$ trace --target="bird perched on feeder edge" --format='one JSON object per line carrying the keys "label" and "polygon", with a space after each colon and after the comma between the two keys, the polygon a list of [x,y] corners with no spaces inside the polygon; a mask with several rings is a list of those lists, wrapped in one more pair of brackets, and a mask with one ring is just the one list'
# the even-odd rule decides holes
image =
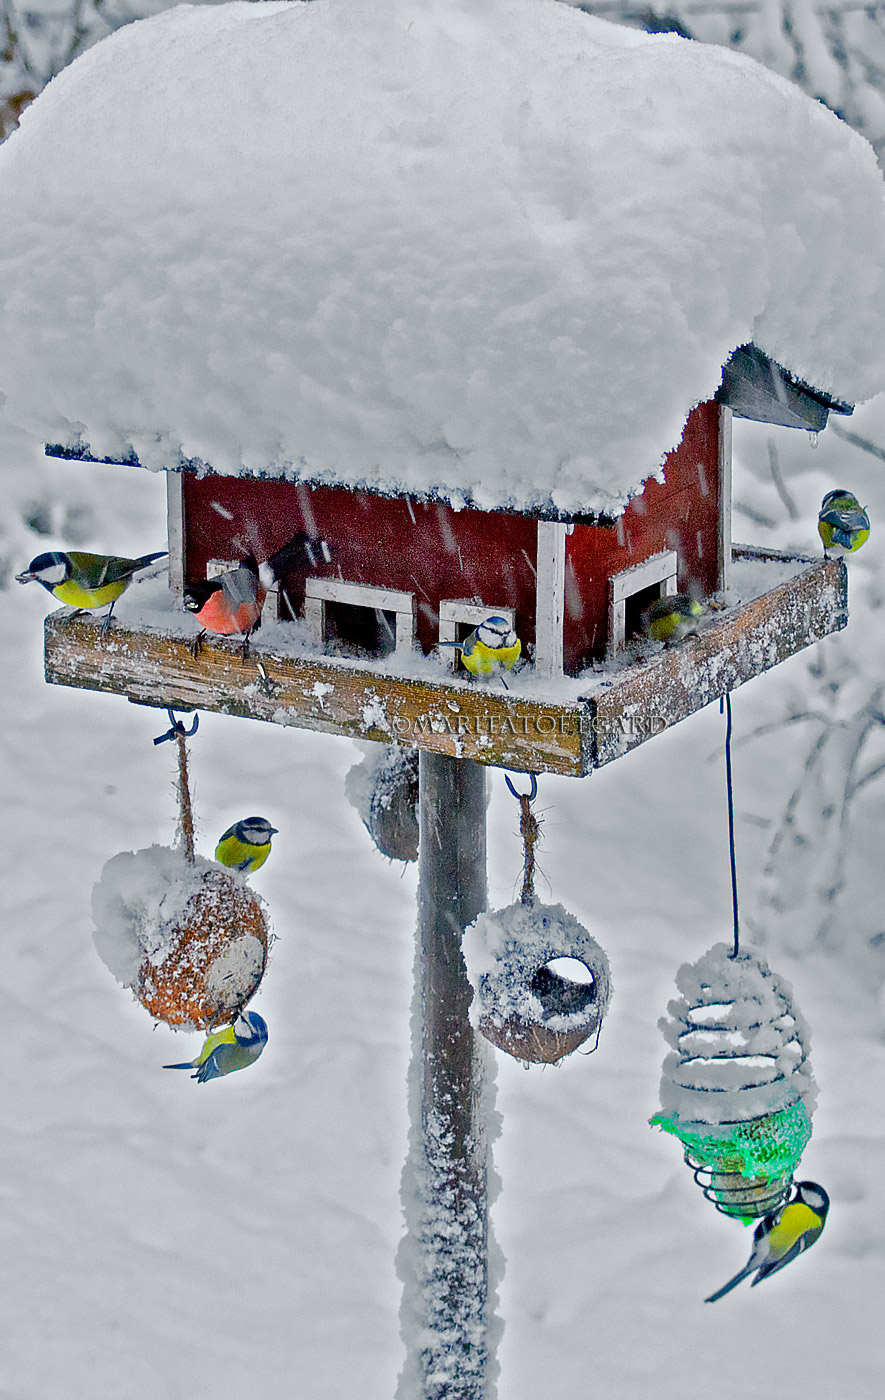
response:
{"label": "bird perched on feeder edge", "polygon": [[100,555],[78,551],[69,552],[51,551],[36,556],[25,571],[15,576],[19,583],[38,582],[60,602],[73,607],[77,612],[92,611],[110,604],[102,629],[102,636],[108,631],[115,602],[128,588],[135,574],[166,555],[166,551],[155,552],[136,558]]}
{"label": "bird perched on feeder edge", "polygon": [[684,592],[660,596],[642,612],[641,621],[644,633],[653,640],[671,644],[680,642],[689,635],[696,634],[698,621],[705,615],[706,609],[703,603]]}
{"label": "bird perched on feeder edge", "polygon": [[268,1040],[268,1030],[265,1020],[256,1012],[246,1011],[231,1025],[220,1031],[211,1033],[207,1038],[198,1056],[192,1061],[162,1066],[169,1069],[192,1069],[196,1071],[191,1077],[202,1083],[249,1066],[260,1056]]}
{"label": "bird perched on feeder edge", "polygon": [[824,497],[818,519],[818,531],[827,557],[840,557],[857,551],[867,540],[870,530],[869,516],[853,494],[839,488],[830,492]]}
{"label": "bird perched on feeder edge", "polygon": [[244,558],[238,566],[212,579],[200,580],[185,585],[183,592],[184,606],[200,622],[202,630],[191,646],[195,656],[199,654],[203,636],[208,632],[222,636],[237,635],[243,637],[244,655],[248,652],[249,637],[260,625],[267,589],[275,586],[287,570],[307,563],[313,566],[316,562],[318,548],[327,563],[332,556],[326,541],[312,541],[306,533],[300,532],[260,565],[252,554]]}
{"label": "bird perched on feeder edge", "polygon": [[252,816],[235,823],[222,834],[215,851],[215,860],[229,868],[245,873],[257,870],[266,860],[270,853],[272,836],[278,832],[264,817]]}
{"label": "bird perched on feeder edge", "polygon": [[772,1213],[759,1223],[754,1233],[753,1246],[748,1264],[722,1287],[704,1301],[708,1302],[717,1301],[755,1270],[756,1274],[751,1286],[756,1285],[771,1274],[780,1270],[814,1244],[823,1230],[830,1203],[826,1192],[819,1184],[809,1181],[796,1183],[794,1196],[781,1211]]}
{"label": "bird perched on feeder edge", "polygon": [[521,642],[515,631],[504,617],[492,614],[481,623],[460,642],[452,643],[461,653],[463,665],[470,674],[479,677],[499,676],[507,688],[501,671],[512,669],[521,654]]}

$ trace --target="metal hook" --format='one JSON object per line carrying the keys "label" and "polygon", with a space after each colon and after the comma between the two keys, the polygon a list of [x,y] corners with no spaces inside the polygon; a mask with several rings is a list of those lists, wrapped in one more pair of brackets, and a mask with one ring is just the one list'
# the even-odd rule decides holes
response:
{"label": "metal hook", "polygon": [[511,793],[518,801],[522,801],[523,796],[527,796],[529,802],[533,801],[537,795],[537,776],[533,773],[530,774],[531,789],[529,793],[524,795],[518,792],[511,781],[509,774],[505,773],[505,781]]}
{"label": "metal hook", "polygon": [[176,719],[174,708],[166,707],[171,727],[167,732],[157,737],[152,741],[155,746],[163,742],[181,737],[191,737],[197,732],[199,721],[199,714],[195,712],[193,724],[190,728],[186,728],[182,722]]}
{"label": "metal hook", "polygon": [[269,677],[262,662],[259,659],[256,663],[258,671],[261,677],[261,684],[266,696],[272,697],[275,691],[279,688],[278,684]]}

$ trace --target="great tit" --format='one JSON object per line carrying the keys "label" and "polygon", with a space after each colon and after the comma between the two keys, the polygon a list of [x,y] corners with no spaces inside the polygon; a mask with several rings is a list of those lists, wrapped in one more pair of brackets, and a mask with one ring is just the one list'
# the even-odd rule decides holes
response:
{"label": "great tit", "polygon": [[867,540],[870,530],[870,521],[866,510],[862,508],[854,495],[840,488],[831,491],[824,497],[818,519],[818,531],[827,557],[840,557],[857,551]]}
{"label": "great tit", "polygon": [[166,555],[165,551],[152,553],[134,559],[81,552],[52,551],[38,555],[30,563],[27,569],[15,577],[19,583],[38,582],[60,602],[71,606],[79,611],[93,611],[110,604],[103,626],[103,634],[108,630],[115,602],[128,588],[135,574]]}
{"label": "great tit", "polygon": [[479,624],[462,642],[455,644],[460,649],[464,667],[474,676],[500,676],[502,671],[511,669],[521,655],[521,641],[506,619],[497,615],[492,615]]}
{"label": "great tit", "polygon": [[228,867],[244,873],[256,870],[264,863],[270,853],[272,836],[278,832],[264,817],[252,816],[237,822],[225,831],[219,840],[215,853],[215,860]]}
{"label": "great tit", "polygon": [[184,605],[200,622],[202,630],[193,643],[194,654],[198,655],[203,636],[208,633],[224,636],[240,635],[244,642],[244,652],[248,651],[249,636],[259,627],[267,588],[276,585],[288,570],[317,563],[317,548],[327,562],[331,555],[326,541],[313,542],[305,532],[299,532],[285,545],[260,565],[252,554],[248,556],[236,567],[210,580],[199,580],[185,585],[183,592]]}
{"label": "great tit", "polygon": [[748,1264],[721,1288],[704,1301],[709,1302],[716,1301],[730,1291],[745,1278],[755,1271],[754,1286],[774,1272],[778,1271],[815,1243],[823,1230],[830,1203],[826,1192],[819,1184],[809,1181],[796,1183],[794,1194],[786,1206],[764,1218],[755,1230],[753,1246]]}
{"label": "great tit", "polygon": [[268,1030],[264,1019],[255,1011],[246,1011],[231,1025],[208,1036],[198,1056],[193,1061],[162,1066],[169,1069],[192,1069],[196,1071],[191,1077],[202,1083],[249,1066],[260,1056],[268,1040]]}
{"label": "great tit", "polygon": [[705,607],[700,601],[683,592],[661,596],[642,612],[641,621],[644,633],[651,639],[669,644],[680,642],[687,636],[696,632],[698,620],[705,615]]}

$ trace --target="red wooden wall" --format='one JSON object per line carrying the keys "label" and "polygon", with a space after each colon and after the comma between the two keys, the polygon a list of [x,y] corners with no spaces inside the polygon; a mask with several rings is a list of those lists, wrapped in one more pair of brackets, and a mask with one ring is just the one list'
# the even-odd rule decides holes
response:
{"label": "red wooden wall", "polygon": [[[319,561],[315,572],[369,585],[416,593],[418,604],[418,636],[426,653],[436,645],[440,599],[471,599],[486,606],[514,606],[523,646],[531,647],[535,638],[535,576],[537,524],[533,518],[374,495],[365,491],[215,475],[200,478],[188,474],[183,481],[185,580],[205,578],[208,559],[239,559],[252,552],[260,562],[300,530],[329,543],[333,552],[331,565]],[[716,590],[719,495],[719,407],[711,403],[696,408],[688,419],[681,444],[666,460],[664,485],[650,480],[641,496],[634,499],[615,529],[576,525],[566,544],[565,670],[571,674],[604,655],[607,637],[608,577],[664,549],[677,549],[680,561],[679,587],[694,585],[704,594]],[[283,580],[286,596],[296,613],[301,613],[305,578],[292,573]]]}

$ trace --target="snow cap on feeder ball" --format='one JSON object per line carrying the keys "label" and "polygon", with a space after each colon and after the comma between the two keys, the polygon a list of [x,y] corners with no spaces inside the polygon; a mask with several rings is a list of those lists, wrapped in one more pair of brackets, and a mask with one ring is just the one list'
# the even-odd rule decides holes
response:
{"label": "snow cap on feeder ball", "polygon": [[211,1029],[227,1022],[241,1012],[256,991],[265,970],[270,934],[263,903],[240,878],[197,855],[192,864],[181,850],[156,845],[140,851],[119,853],[106,863],[92,896],[94,938],[99,955],[119,982],[128,987],[153,1017],[179,1028]]}
{"label": "snow cap on feeder ball", "polygon": [[611,995],[610,969],[605,953],[580,922],[562,906],[518,903],[502,910],[482,913],[465,932],[462,944],[468,977],[475,995],[470,1010],[470,1021],[492,1044],[519,1059],[539,1063],[556,1063],[599,1032]]}
{"label": "snow cap on feeder ball", "polygon": [[710,1199],[726,1213],[744,1217],[766,1214],[787,1200],[792,1174],[811,1135],[811,1117],[816,1091],[808,1060],[808,1028],[794,1005],[789,984],[775,976],[757,953],[744,951],[733,957],[729,945],[721,942],[693,964],[684,964],[675,977],[681,996],[669,1004],[667,1017],[658,1023],[671,1049],[664,1061],[660,1093],[662,1111],[650,1121],[681,1139],[687,1160]]}

